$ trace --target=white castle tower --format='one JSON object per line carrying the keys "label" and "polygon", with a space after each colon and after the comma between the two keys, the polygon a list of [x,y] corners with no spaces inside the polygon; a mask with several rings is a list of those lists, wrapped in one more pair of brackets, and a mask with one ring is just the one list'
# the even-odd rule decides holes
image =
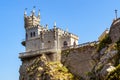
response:
{"label": "white castle tower", "polygon": [[58,54],[62,51],[61,50],[65,48],[70,48],[68,47],[78,45],[78,36],[75,35],[61,29],[56,26],[56,23],[54,23],[54,25],[52,29],[48,29],[48,25],[45,26],[45,27],[40,24],[40,12],[39,10],[37,17],[35,14],[35,10],[33,9],[30,16],[27,16],[27,12],[25,10],[24,15],[24,25],[26,33],[25,41],[24,41],[21,43],[25,46],[26,50],[25,52],[21,53],[20,52],[19,58],[21,58],[21,60],[28,58],[33,57],[44,54],[55,54],[51,56],[53,60],[60,60],[60,54]]}

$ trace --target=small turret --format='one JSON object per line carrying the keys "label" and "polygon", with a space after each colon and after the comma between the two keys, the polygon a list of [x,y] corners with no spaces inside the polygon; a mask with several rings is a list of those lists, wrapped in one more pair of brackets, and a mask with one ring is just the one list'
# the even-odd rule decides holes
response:
{"label": "small turret", "polygon": [[37,17],[35,14],[35,6],[32,11],[30,16],[27,16],[27,13],[25,9],[24,16],[24,20],[25,26],[24,24],[25,28],[30,28],[40,25],[40,10]]}
{"label": "small turret", "polygon": [[40,19],[40,9],[38,12],[38,16]]}
{"label": "small turret", "polygon": [[54,30],[56,27],[56,22],[54,22]]}
{"label": "small turret", "polygon": [[27,12],[26,9],[27,11],[27,7],[24,11],[24,16],[25,18],[27,16]]}

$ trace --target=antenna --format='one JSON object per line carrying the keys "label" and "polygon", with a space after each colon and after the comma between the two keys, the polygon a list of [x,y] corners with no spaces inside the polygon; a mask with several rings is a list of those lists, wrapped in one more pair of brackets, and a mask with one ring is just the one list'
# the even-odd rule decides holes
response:
{"label": "antenna", "polygon": [[33,9],[37,8],[35,7],[37,6],[33,6]]}
{"label": "antenna", "polygon": [[115,16],[117,20],[117,10],[115,10]]}

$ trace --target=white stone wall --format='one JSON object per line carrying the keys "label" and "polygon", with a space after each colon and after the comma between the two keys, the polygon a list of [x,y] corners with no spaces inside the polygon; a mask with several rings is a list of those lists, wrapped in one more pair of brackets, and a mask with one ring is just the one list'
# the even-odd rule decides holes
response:
{"label": "white stone wall", "polygon": [[44,44],[44,48],[51,48],[49,49],[54,48],[55,44],[54,43],[55,38],[54,40],[54,35],[53,31],[48,31],[50,32],[46,32],[44,35],[44,40],[43,38]]}
{"label": "white stone wall", "polygon": [[36,38],[26,41],[26,52],[31,51],[39,50],[41,47],[41,43],[40,45],[41,42],[39,38]]}
{"label": "white stone wall", "polygon": [[[76,45],[78,45],[78,38],[74,38],[76,37],[74,35],[64,31],[60,29],[56,29],[56,39],[55,41],[55,36],[54,29],[48,30],[46,30],[41,27],[36,27],[28,29],[27,28],[26,32],[28,35],[28,39],[26,41],[26,51],[31,51],[32,50],[33,51],[41,49],[53,49],[57,48],[60,49],[66,46],[64,44],[65,40],[67,42],[67,46],[65,47],[69,46],[75,45],[74,44],[75,41]],[[31,32],[35,32],[35,36],[31,37]],[[41,36],[41,32],[39,31],[42,31],[42,32],[43,36],[42,38]],[[41,30],[43,30],[45,31],[43,31]]]}
{"label": "white stone wall", "polygon": [[71,42],[70,44],[70,38],[68,37],[61,37],[60,42],[60,47],[62,47],[63,48],[64,46],[65,48],[64,43],[66,40],[68,45],[66,46],[70,46]]}

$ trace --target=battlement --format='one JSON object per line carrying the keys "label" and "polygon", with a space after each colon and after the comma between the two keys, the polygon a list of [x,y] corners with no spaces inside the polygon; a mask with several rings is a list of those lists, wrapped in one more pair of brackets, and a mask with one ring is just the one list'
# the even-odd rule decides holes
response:
{"label": "battlement", "polygon": [[27,12],[25,10],[24,15],[24,27],[27,28],[33,27],[39,25],[40,25],[40,11],[38,12],[38,16],[35,15],[35,11],[34,10],[32,11],[30,16],[27,16]]}
{"label": "battlement", "polygon": [[88,46],[94,46],[100,43],[98,42],[100,41],[91,41],[93,42],[88,42],[77,45],[73,46],[75,45],[64,47],[62,47],[62,50],[65,50],[75,48],[80,48]]}
{"label": "battlement", "polygon": [[74,38],[78,40],[80,38],[78,36],[69,32],[57,27],[58,28],[46,29],[43,31],[46,33],[55,32],[56,30],[56,34],[57,33],[62,37],[70,37]]}
{"label": "battlement", "polygon": [[31,51],[20,53],[19,58],[24,59],[24,58],[28,58],[40,55],[47,53],[45,54],[50,53],[54,53],[59,51],[60,52],[64,50],[75,48],[73,49],[78,48],[80,48],[88,46],[94,46],[100,43],[98,42],[100,41],[94,41],[92,42],[88,42],[80,44],[75,46],[73,45],[65,47],[60,48],[62,49],[53,48],[49,48],[41,49],[33,51]]}
{"label": "battlement", "polygon": [[62,37],[69,37],[67,36],[74,38],[78,40],[80,38],[76,35],[71,33],[60,28],[57,28],[57,30],[60,34]]}

